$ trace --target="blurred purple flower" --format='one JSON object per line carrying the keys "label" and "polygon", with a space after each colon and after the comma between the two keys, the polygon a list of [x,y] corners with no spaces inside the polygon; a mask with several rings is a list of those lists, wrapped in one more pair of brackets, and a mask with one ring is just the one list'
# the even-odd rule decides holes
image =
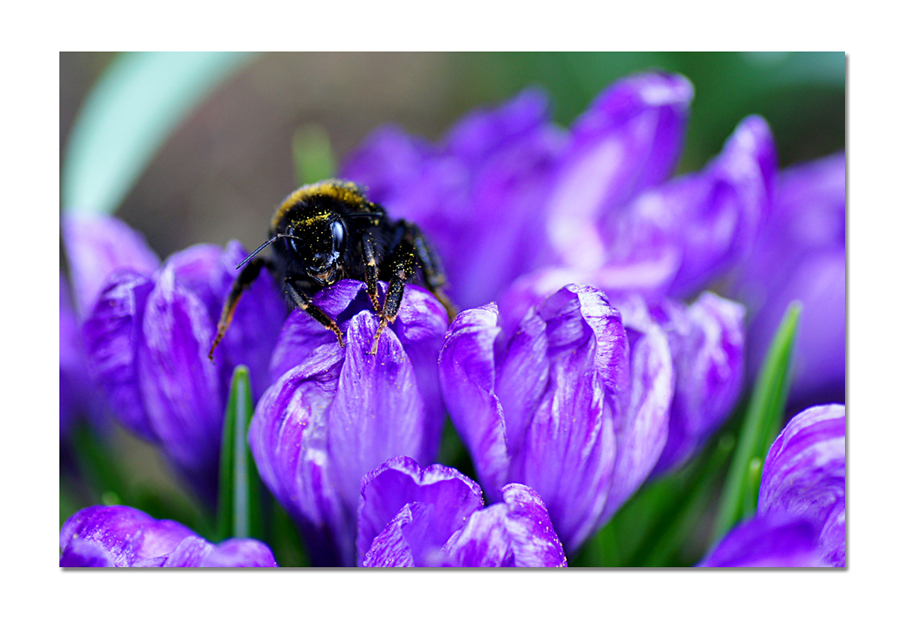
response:
{"label": "blurred purple flower", "polygon": [[501,501],[485,509],[480,486],[454,469],[437,464],[423,469],[412,458],[399,456],[391,459],[363,478],[359,503],[358,562],[360,566],[375,567],[445,566],[456,567],[567,567],[566,559],[541,498],[532,488],[519,484],[508,484],[501,489]]}
{"label": "blurred purple flower", "polygon": [[60,438],[65,437],[79,419],[88,416],[93,424],[99,424],[104,414],[103,404],[89,376],[78,318],[74,309],[66,279],[60,273],[60,336],[59,366],[60,374]]}
{"label": "blurred purple flower", "polygon": [[60,532],[60,567],[276,567],[276,562],[269,548],[261,542],[253,539],[231,539],[217,545],[210,543],[179,523],[169,520],[157,520],[136,509],[120,506],[95,506],[81,510],[66,521]]}
{"label": "blurred purple flower", "polygon": [[438,146],[406,135],[401,129],[391,126],[378,130],[344,162],[340,175],[368,187],[368,197],[390,208],[392,216],[413,220],[426,232],[444,262],[453,300],[463,308],[487,303],[518,275],[538,265],[540,242],[544,237],[545,201],[568,138],[551,123],[547,98],[540,90],[527,90],[495,110],[477,110],[459,122]]}
{"label": "blurred purple flower", "polygon": [[791,419],[772,445],[764,462],[756,517],[737,527],[719,543],[702,564],[708,566],[845,566],[845,405],[832,404],[809,408]]}
{"label": "blurred purple flower", "polygon": [[649,318],[642,326],[628,325],[597,289],[581,285],[569,285],[526,311],[515,325],[505,321],[495,303],[461,312],[448,330],[439,362],[442,387],[450,416],[472,456],[476,471],[489,500],[500,500],[502,485],[515,482],[531,486],[543,499],[559,538],[571,554],[622,505],[651,472],[665,445],[674,384],[672,355],[663,329]]}
{"label": "blurred purple flower", "polygon": [[[84,290],[79,298],[84,301],[94,300],[84,319],[82,331],[90,372],[121,423],[132,432],[157,445],[208,503],[214,501],[224,412],[231,375],[238,364],[248,365],[255,398],[269,385],[268,366],[274,344],[286,314],[286,307],[271,277],[265,273],[242,298],[229,331],[219,347],[215,366],[206,358],[224,300],[238,271],[234,268],[247,254],[236,240],[223,249],[210,245],[197,245],[172,255],[159,270],[148,271],[151,265],[121,267],[100,278],[106,248],[116,246],[121,257],[129,246],[144,243],[116,219],[104,218],[68,226],[66,241],[74,274],[91,274],[81,281],[101,284],[96,297]],[[151,252],[145,248],[131,250],[132,256],[148,256]],[[91,266],[91,271],[74,269],[78,266]],[[95,249],[100,259],[90,253]]]}
{"label": "blurred purple flower", "polygon": [[342,175],[369,188],[370,198],[391,207],[392,213],[420,224],[444,259],[451,284],[450,295],[463,309],[496,300],[512,280],[542,266],[564,266],[584,272],[588,283],[605,291],[636,290],[680,296],[695,294],[746,256],[770,207],[776,167],[775,148],[766,123],[756,116],[742,121],[719,155],[703,171],[667,181],[680,155],[693,89],[682,76],[652,73],[622,79],[602,92],[567,132],[551,125],[546,96],[532,89],[493,110],[478,110],[459,122],[440,145],[431,145],[390,127],[376,132],[343,163]]}
{"label": "blurred purple flower", "polygon": [[118,270],[127,268],[146,275],[152,275],[160,266],[160,259],[148,246],[144,237],[121,221],[107,216],[76,213],[63,217],[62,230],[78,316],[83,319],[91,312],[97,297],[111,274]]}
{"label": "blurred purple flower", "polygon": [[391,457],[403,455],[429,465],[436,456],[445,417],[437,373],[437,356],[447,324],[446,312],[437,300],[423,288],[407,285],[397,319],[382,334],[376,356],[368,355],[378,323],[363,282],[343,280],[315,295],[313,302],[337,321],[346,337],[346,349],[339,346],[332,333],[303,312],[293,311],[285,325],[272,357],[272,375],[276,380],[259,402],[249,433],[249,442],[262,479],[300,527],[316,565],[354,565],[356,556],[354,545],[361,478]]}
{"label": "blurred purple flower", "polygon": [[796,299],[804,303],[797,335],[791,402],[796,409],[827,401],[843,401],[845,394],[846,329],[845,320],[846,289],[845,274],[845,155],[841,153],[788,169],[780,174],[772,213],[748,260],[738,270],[728,291],[747,304],[750,317],[749,335],[748,370],[754,374],[761,365],[767,348],[789,303]]}

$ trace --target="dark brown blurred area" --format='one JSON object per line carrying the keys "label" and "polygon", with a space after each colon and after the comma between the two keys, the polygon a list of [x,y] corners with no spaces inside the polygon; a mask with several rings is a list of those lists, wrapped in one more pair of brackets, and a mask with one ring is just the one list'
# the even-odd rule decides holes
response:
{"label": "dark brown blurred area", "polygon": [[[274,206],[296,186],[291,144],[296,129],[307,124],[319,124],[329,135],[336,160],[356,146],[370,131],[387,122],[401,123],[408,131],[434,140],[472,104],[461,100],[457,81],[463,79],[466,55],[393,53],[276,53],[257,55],[202,102],[170,136],[115,214],[146,235],[151,246],[163,257],[198,241],[222,244],[235,237],[251,248],[263,239]],[[113,54],[61,54],[61,149],[83,98]]]}

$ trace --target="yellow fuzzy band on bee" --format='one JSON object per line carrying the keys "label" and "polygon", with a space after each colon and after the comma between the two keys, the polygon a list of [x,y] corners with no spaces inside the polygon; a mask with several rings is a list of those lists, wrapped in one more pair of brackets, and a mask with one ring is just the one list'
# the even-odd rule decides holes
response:
{"label": "yellow fuzzy band on bee", "polygon": [[[367,201],[358,186],[350,182],[341,181],[332,179],[302,186],[286,197],[274,215],[271,224],[272,231],[274,231],[282,221],[286,212],[294,206],[303,201],[316,196],[332,198],[337,201],[359,206],[360,211],[369,211],[370,202]],[[314,214],[309,217],[309,222],[326,218],[328,214]]]}

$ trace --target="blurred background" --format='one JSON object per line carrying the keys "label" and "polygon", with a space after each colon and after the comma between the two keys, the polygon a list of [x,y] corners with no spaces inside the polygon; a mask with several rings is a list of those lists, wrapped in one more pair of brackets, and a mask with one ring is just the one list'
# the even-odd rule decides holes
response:
{"label": "blurred background", "polygon": [[[616,79],[636,71],[659,69],[682,73],[694,83],[695,95],[680,172],[698,169],[719,150],[740,119],[749,114],[761,114],[772,126],[782,166],[829,154],[845,147],[845,54],[839,53],[281,53],[241,55],[226,62],[220,77],[174,125],[168,137],[156,136],[161,144],[121,201],[116,214],[146,235],[150,244],[162,257],[196,242],[223,244],[233,237],[254,248],[261,239],[276,203],[297,186],[291,144],[298,129],[325,131],[336,163],[382,123],[397,123],[409,132],[434,141],[472,107],[496,104],[530,85],[540,85],[551,95],[556,123],[568,126],[600,91]],[[73,124],[89,92],[119,55],[112,53],[64,53],[60,55],[60,141],[61,169],[74,163],[64,161]]]}
{"label": "blurred background", "polygon": [[[698,170],[718,152],[739,121],[749,114],[761,114],[773,129],[781,168],[845,149],[845,53],[830,53],[291,53],[200,55],[65,53],[60,54],[60,150],[61,208],[111,211],[143,234],[161,258],[199,241],[222,245],[234,237],[251,249],[262,241],[275,205],[318,166],[337,163],[378,127],[389,122],[431,141],[439,140],[452,124],[474,107],[495,105],[529,86],[539,85],[550,94],[556,123],[567,127],[606,86],[629,73],[657,69],[681,73],[693,82],[695,95],[679,172]],[[78,509],[100,502],[136,505],[154,516],[177,519],[204,533],[202,512],[172,477],[156,451],[110,423],[100,435],[81,429],[74,442],[82,450],[72,453],[61,443],[60,524]],[[294,155],[299,145],[301,152],[321,157],[298,175]],[[156,110],[154,123],[145,124],[146,110]],[[144,123],[151,133],[133,131]],[[301,559],[280,562],[303,564]]]}

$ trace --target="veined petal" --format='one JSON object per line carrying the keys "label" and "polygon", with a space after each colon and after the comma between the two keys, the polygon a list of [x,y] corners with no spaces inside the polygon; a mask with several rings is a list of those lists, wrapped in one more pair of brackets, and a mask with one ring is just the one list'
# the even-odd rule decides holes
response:
{"label": "veined petal", "polygon": [[738,526],[729,533],[698,566],[705,567],[819,567],[826,566],[822,560],[821,552],[817,546],[817,530],[812,523],[802,518],[781,514],[755,517]]}
{"label": "veined petal", "polygon": [[[680,251],[679,267],[668,287],[668,292],[674,296],[688,296],[746,258],[771,210],[776,172],[776,159],[774,142],[766,122],[758,117],[749,117],[740,123],[717,158],[700,173],[682,177],[639,198],[631,207],[632,227],[655,233],[646,239],[659,238]],[[646,248],[639,238],[628,242],[633,252]]]}
{"label": "veined petal", "polygon": [[[413,502],[403,506],[390,520],[383,530],[375,536],[365,554],[360,554],[359,564],[363,567],[416,567],[411,545],[407,540],[406,529],[410,526],[416,527],[428,524],[427,518],[423,520],[422,515],[433,515],[433,507],[421,503]],[[423,530],[416,530],[420,534]]]}
{"label": "veined petal", "polygon": [[845,497],[845,411],[844,405],[825,405],[807,409],[790,420],[773,444],[764,462],[758,505],[758,514],[786,513],[808,519],[822,535],[821,545],[829,563],[842,567],[845,559],[845,540],[843,532]]}
{"label": "veined petal", "polygon": [[682,76],[661,74],[644,74],[623,79],[605,91],[574,124],[572,146],[561,167],[561,172],[549,201],[550,239],[561,260],[569,266],[592,269],[604,263],[606,245],[595,227],[603,216],[612,212],[645,188],[663,181],[672,171],[680,153],[693,90],[691,84]]}
{"label": "veined petal", "polygon": [[107,278],[117,270],[126,268],[149,277],[160,267],[160,259],[148,246],[143,236],[118,219],[102,215],[72,214],[63,217],[62,230],[73,286],[73,292],[77,310],[82,317],[89,313]]}
{"label": "veined petal", "polygon": [[418,388],[423,400],[423,406],[425,413],[422,432],[422,456],[432,459],[437,456],[445,419],[445,409],[439,380],[438,360],[444,336],[448,328],[447,312],[432,294],[419,286],[407,284],[397,318],[390,328],[397,336],[412,364]]}
{"label": "veined petal", "polygon": [[496,381],[496,393],[504,410],[508,450],[509,456],[515,456],[522,451],[527,431],[547,387],[549,375],[550,361],[548,353],[547,324],[533,306],[521,321],[507,344],[506,355],[502,360]]}
{"label": "veined petal", "polygon": [[553,528],[546,508],[538,494],[532,488],[519,484],[508,484],[502,488],[502,502],[474,513],[464,527],[455,533],[445,546],[445,565],[457,567],[566,567],[567,563],[562,545]]}
{"label": "veined petal", "polygon": [[495,341],[500,333],[499,312],[494,303],[482,307],[461,311],[450,326],[441,351],[439,365],[441,385],[449,414],[462,440],[469,450],[479,479],[490,498],[505,484],[509,467],[509,459],[504,412],[495,391],[496,374]]}
{"label": "veined petal", "polygon": [[[477,484],[454,469],[437,464],[422,469],[412,458],[400,456],[389,460],[363,478],[359,503],[357,549],[360,565],[365,561],[376,537],[385,530],[406,505],[413,503],[436,506],[440,511],[430,518],[428,532],[415,545],[415,551],[420,553],[432,549],[440,549],[453,533],[460,528],[471,514],[483,507],[482,490]],[[412,521],[411,511],[407,510],[408,515],[403,526]],[[389,539],[400,538],[399,532]],[[414,550],[410,549],[410,557],[414,556]],[[390,530],[396,530],[402,527],[398,525]]]}
{"label": "veined petal", "polygon": [[173,521],[153,519],[144,513],[130,507],[112,506],[95,506],[81,510],[67,520],[60,532],[60,546],[64,557],[72,545],[80,540],[92,542],[102,547],[112,564],[118,567],[143,566],[144,562],[164,556],[175,549],[180,542],[193,534],[189,529]]}
{"label": "veined petal", "polygon": [[[299,310],[294,310],[290,314],[284,324],[273,351],[270,367],[270,377],[276,379],[296,366],[304,363],[311,353],[321,346],[337,344],[336,336],[332,331],[322,325],[308,314]],[[313,297],[313,303],[337,322],[342,331],[346,331],[345,322],[361,309],[371,309],[371,304],[364,303],[362,299],[368,300],[363,282],[344,279],[330,287],[322,290]],[[391,331],[390,325],[385,331]]]}
{"label": "veined petal", "polygon": [[391,457],[405,455],[422,462],[430,462],[434,457],[423,457],[423,426],[426,415],[411,362],[398,339],[392,332],[386,331],[381,336],[377,354],[373,357],[369,352],[378,324],[377,318],[369,312],[360,312],[348,322],[346,353],[334,399],[328,411],[328,443],[336,482],[344,504],[355,511],[358,503],[361,478]]}
{"label": "veined petal", "polygon": [[156,440],[156,435],[144,404],[138,372],[138,353],[143,342],[143,320],[148,297],[154,286],[148,277],[126,269],[111,276],[107,285],[100,293],[97,302],[85,319],[82,328],[82,334],[88,365],[92,376],[119,420],[128,430],[149,441]]}
{"label": "veined petal", "polygon": [[147,298],[143,322],[143,341],[139,344],[137,363],[139,384],[150,425],[165,451],[201,491],[210,494],[214,491],[218,476],[218,463],[224,407],[218,371],[206,356],[214,335],[214,324],[210,319],[208,311],[199,298],[176,283],[173,268],[167,265],[160,273],[155,287]]}
{"label": "veined petal", "polygon": [[693,455],[730,414],[740,396],[744,377],[744,306],[705,291],[692,305],[686,306],[669,298],[654,307],[653,313],[666,332],[673,355],[676,379],[666,445],[654,470],[654,474],[661,474],[677,467]]}
{"label": "veined petal", "polygon": [[568,551],[575,551],[597,526],[609,490],[616,453],[616,441],[614,427],[628,381],[628,346],[620,315],[597,290],[586,286],[570,285],[551,296],[541,307],[540,313],[547,326],[548,354],[551,361],[547,389],[530,423],[522,452],[512,458],[507,482],[520,482],[534,488],[546,504],[557,533]]}
{"label": "veined petal", "polygon": [[134,508],[115,506],[94,506],[80,511],[67,520],[60,533],[61,566],[172,567],[244,567],[251,566],[272,567],[277,566],[270,550],[264,543],[251,539],[233,539],[216,546],[201,538],[182,525],[170,520],[157,520]]}
{"label": "veined petal", "polygon": [[327,412],[335,395],[344,355],[343,349],[333,341],[313,351],[305,362],[282,375],[264,394],[258,404],[248,432],[248,441],[261,477],[270,491],[300,526],[308,549],[315,563],[319,565],[353,564],[353,523],[343,504],[333,479],[327,436]]}
{"label": "veined petal", "polygon": [[670,411],[675,382],[672,358],[667,339],[662,329],[654,324],[648,326],[641,332],[625,324],[632,336],[630,391],[615,423],[616,437],[616,461],[609,493],[599,523],[605,523],[644,481],[654,468],[667,440]]}

